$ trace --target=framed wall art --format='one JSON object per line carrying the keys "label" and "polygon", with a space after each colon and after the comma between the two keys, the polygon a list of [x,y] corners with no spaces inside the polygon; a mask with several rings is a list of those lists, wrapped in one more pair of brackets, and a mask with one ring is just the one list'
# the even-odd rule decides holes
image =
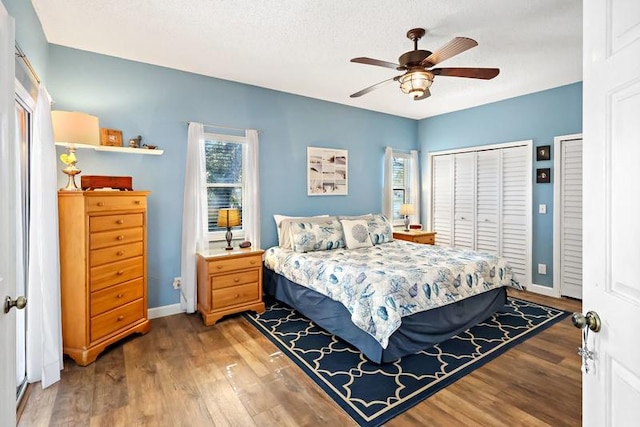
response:
{"label": "framed wall art", "polygon": [[123,147],[123,142],[122,131],[114,129],[101,128],[101,140],[100,138],[101,145]]}
{"label": "framed wall art", "polygon": [[348,150],[325,148],[311,147],[307,147],[307,188],[309,196],[328,195],[348,195]]}
{"label": "framed wall art", "polygon": [[548,145],[544,145],[546,146],[541,146],[537,147],[536,152],[536,159],[537,161],[541,161],[550,160],[550,146]]}
{"label": "framed wall art", "polygon": [[536,170],[536,183],[550,183],[550,168],[541,168]]}

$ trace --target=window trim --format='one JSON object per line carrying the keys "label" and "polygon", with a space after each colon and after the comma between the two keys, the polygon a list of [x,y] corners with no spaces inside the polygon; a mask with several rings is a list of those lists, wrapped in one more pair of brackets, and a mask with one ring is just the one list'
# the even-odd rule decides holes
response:
{"label": "window trim", "polygon": [[[410,166],[411,158],[411,154],[397,151],[392,151],[392,174],[393,172],[393,164],[394,158],[400,158],[404,159],[404,185],[402,188],[393,186],[393,179],[391,180],[392,186],[392,195],[398,188],[404,191],[404,203],[408,203],[407,199],[410,197],[411,191],[411,164]],[[392,217],[391,220],[392,226],[404,226],[404,218],[396,219]],[[392,216],[393,214],[393,196],[392,198]]]}

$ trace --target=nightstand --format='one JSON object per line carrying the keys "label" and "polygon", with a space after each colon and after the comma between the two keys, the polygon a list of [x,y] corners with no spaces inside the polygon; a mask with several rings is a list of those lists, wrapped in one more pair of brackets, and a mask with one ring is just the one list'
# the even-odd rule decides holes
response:
{"label": "nightstand", "polygon": [[393,238],[395,239],[408,241],[416,243],[427,244],[431,245],[435,244],[435,236],[436,232],[431,232],[419,230],[412,230],[406,231],[393,231]]}
{"label": "nightstand", "polygon": [[262,297],[262,249],[247,248],[230,250],[220,249],[211,249],[197,254],[197,274],[198,300],[197,307],[202,316],[205,326],[213,325],[225,315],[247,311],[264,312],[265,306]]}

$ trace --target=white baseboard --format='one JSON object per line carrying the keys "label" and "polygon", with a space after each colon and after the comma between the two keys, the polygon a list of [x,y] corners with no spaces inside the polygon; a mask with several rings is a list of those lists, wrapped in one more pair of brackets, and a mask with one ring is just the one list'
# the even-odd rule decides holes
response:
{"label": "white baseboard", "polygon": [[185,311],[181,309],[179,302],[175,304],[169,305],[148,309],[148,315],[149,319],[159,318],[176,314],[182,313]]}
{"label": "white baseboard", "polygon": [[535,293],[551,297],[559,298],[560,296],[553,287],[544,286],[542,285],[532,284],[528,286],[527,286],[526,290]]}

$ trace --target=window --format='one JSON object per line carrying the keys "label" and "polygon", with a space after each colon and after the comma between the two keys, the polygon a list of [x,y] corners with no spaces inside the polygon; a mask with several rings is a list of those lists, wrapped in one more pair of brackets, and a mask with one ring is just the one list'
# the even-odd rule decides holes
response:
{"label": "window", "polygon": [[209,134],[205,134],[205,157],[208,216],[207,220],[208,228],[208,240],[213,241],[224,240],[226,228],[218,226],[218,213],[220,208],[237,208],[240,212],[241,224],[233,229],[234,238],[244,238],[245,213],[251,198],[247,196],[248,174],[246,169],[249,147],[244,137]]}
{"label": "window", "polygon": [[392,222],[395,224],[404,224],[404,219],[402,215],[400,215],[400,206],[406,203],[410,203],[410,187],[411,183],[409,169],[410,159],[410,155],[401,153],[394,153],[392,160],[392,177],[393,197],[392,201],[393,205],[392,212]]}

